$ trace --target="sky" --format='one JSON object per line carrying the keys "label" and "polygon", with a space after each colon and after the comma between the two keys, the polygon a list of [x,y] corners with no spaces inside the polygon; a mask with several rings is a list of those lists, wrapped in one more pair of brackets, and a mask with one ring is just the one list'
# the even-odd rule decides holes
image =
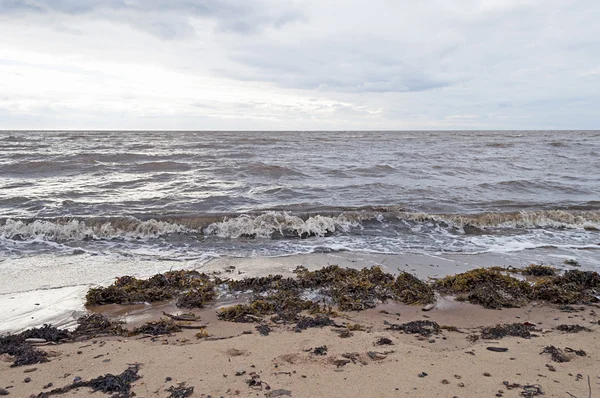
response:
{"label": "sky", "polygon": [[0,0],[0,129],[117,129],[190,130],[367,130],[600,129],[600,0],[166,0]]}

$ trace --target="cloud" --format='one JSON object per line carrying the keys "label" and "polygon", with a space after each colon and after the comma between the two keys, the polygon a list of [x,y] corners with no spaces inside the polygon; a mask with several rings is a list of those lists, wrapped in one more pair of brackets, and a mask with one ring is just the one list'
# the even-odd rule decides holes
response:
{"label": "cloud", "polygon": [[62,15],[75,17],[81,16],[99,19],[105,19],[127,24],[164,39],[169,39],[192,36],[193,32],[191,20],[196,18],[216,20],[215,28],[219,31],[244,34],[255,33],[266,27],[281,28],[287,24],[303,19],[302,12],[295,7],[280,7],[277,2],[271,2],[251,0],[247,1],[225,0],[171,0],[167,2],[159,0],[0,0],[0,15],[35,13],[41,13],[54,17]]}
{"label": "cloud", "polygon": [[466,0],[460,2],[411,0],[349,0],[343,3],[331,0],[170,0],[0,0],[0,129],[18,126],[43,128],[47,124],[89,128],[121,125],[188,128],[342,129],[547,128],[598,128],[600,121],[596,104],[600,102],[600,55],[594,50],[600,46],[600,28],[595,19],[600,13],[600,3],[590,0]]}

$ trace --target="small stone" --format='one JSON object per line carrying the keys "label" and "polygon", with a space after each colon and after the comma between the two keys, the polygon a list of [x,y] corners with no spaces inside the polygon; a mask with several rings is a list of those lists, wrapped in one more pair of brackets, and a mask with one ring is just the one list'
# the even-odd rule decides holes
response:
{"label": "small stone", "polygon": [[27,383],[31,382],[31,378],[30,377],[26,377],[24,380],[25,383]]}
{"label": "small stone", "polygon": [[53,385],[53,383],[49,383],[45,385],[44,384],[43,389],[47,389],[52,387]]}
{"label": "small stone", "polygon": [[76,383],[82,380],[82,378],[78,376],[76,376],[73,380],[74,383]]}
{"label": "small stone", "polygon": [[483,376],[487,377],[491,377],[491,374],[489,372],[485,372],[484,374],[483,372]]}
{"label": "small stone", "polygon": [[429,304],[425,306],[422,309],[422,311],[428,311],[432,310],[435,306],[434,304]]}
{"label": "small stone", "polygon": [[0,395],[4,396],[9,395],[9,393],[6,389],[0,388]]}
{"label": "small stone", "polygon": [[465,384],[463,382],[459,382],[458,385],[460,387],[465,387]]}
{"label": "small stone", "polygon": [[172,381],[172,377],[166,377],[166,379],[165,379],[167,382]]}
{"label": "small stone", "polygon": [[440,382],[445,385],[450,384],[450,382],[446,379],[444,379]]}
{"label": "small stone", "polygon": [[246,372],[244,369],[240,369],[236,371],[235,375],[237,376],[241,376],[247,373]]}
{"label": "small stone", "polygon": [[35,371],[38,369],[35,367],[33,368],[26,369],[25,368],[24,373],[30,373]]}
{"label": "small stone", "polygon": [[453,376],[457,379],[461,379],[462,377],[460,375],[456,374]]}
{"label": "small stone", "polygon": [[423,378],[429,375],[425,372],[422,372],[417,375],[422,378]]}

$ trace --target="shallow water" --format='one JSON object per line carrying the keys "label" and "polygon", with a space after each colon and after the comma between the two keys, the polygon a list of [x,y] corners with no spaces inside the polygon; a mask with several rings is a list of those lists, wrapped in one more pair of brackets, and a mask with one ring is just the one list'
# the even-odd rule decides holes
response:
{"label": "shallow water", "polygon": [[[588,269],[600,268],[600,131],[410,132],[20,132],[0,131],[0,267],[13,283],[3,286],[0,294],[109,282],[113,276],[164,271],[173,266],[202,268],[212,257],[266,257],[313,253],[338,253],[443,256],[498,254],[520,266],[525,260],[559,264],[572,257]],[[34,275],[50,275],[39,281]]]}

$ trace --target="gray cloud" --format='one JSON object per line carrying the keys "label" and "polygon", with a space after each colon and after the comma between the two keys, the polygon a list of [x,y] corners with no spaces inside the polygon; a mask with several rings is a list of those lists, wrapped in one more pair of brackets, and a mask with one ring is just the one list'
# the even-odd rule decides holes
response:
{"label": "gray cloud", "polygon": [[600,124],[597,105],[600,101],[600,29],[595,20],[600,13],[600,2],[589,0],[499,0],[429,1],[351,0],[342,3],[332,0],[213,0],[0,0],[0,86],[5,94],[0,101],[0,128],[30,123],[79,123],[89,128],[97,125],[154,125],[217,128],[321,129],[484,128],[597,128]]}
{"label": "gray cloud", "polygon": [[194,32],[189,18],[211,18],[217,21],[216,30],[223,32],[230,32],[246,34],[255,33],[266,27],[280,28],[286,24],[303,19],[303,14],[299,9],[279,6],[275,3],[258,1],[214,0],[171,0],[167,2],[159,0],[0,0],[0,16],[15,13],[21,14],[26,13],[63,14],[73,16],[85,16],[113,20],[117,22],[123,22],[164,39],[170,39],[189,36]]}

